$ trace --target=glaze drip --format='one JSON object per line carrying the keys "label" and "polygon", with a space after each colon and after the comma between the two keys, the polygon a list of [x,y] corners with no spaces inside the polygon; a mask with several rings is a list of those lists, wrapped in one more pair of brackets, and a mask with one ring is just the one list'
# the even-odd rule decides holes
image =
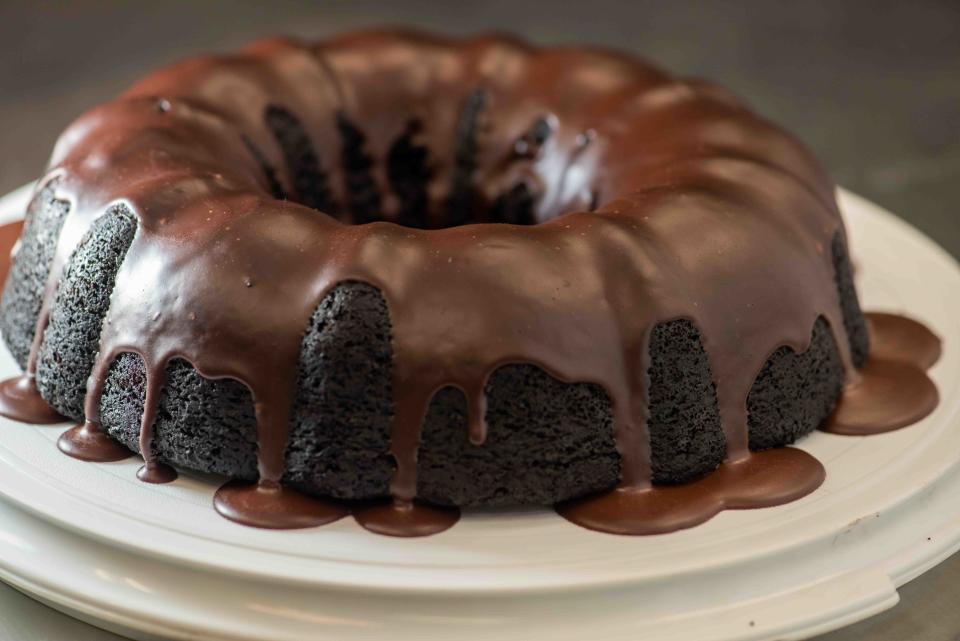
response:
{"label": "glaze drip", "polygon": [[419,537],[437,534],[450,528],[459,520],[460,514],[456,508],[440,508],[413,501],[395,500],[358,507],[353,510],[355,520],[362,528],[377,534],[398,537]]}
{"label": "glaze drip", "polygon": [[262,480],[258,483],[250,484],[234,481],[228,482],[217,491],[214,497],[214,507],[221,516],[241,524],[268,529],[299,529],[320,526],[336,521],[348,514],[347,507],[331,502],[315,499],[273,482]]}
{"label": "glaze drip", "polygon": [[804,451],[787,447],[757,452],[736,461],[725,462],[719,469],[699,480],[680,485],[645,488],[622,486],[613,491],[599,496],[576,500],[556,506],[558,513],[572,522],[589,529],[620,535],[642,535],[661,534],[691,527],[706,521],[724,509],[745,509],[767,507],[794,501],[810,493],[822,484],[826,474],[820,462]]}
{"label": "glaze drip", "polygon": [[158,461],[153,451],[154,447],[154,426],[161,393],[165,383],[167,363],[163,363],[153,367],[147,366],[146,394],[139,432],[139,448],[144,461],[144,466],[138,471],[137,475],[140,480],[148,483],[159,484],[171,482],[176,479],[177,475],[174,469]]}
{"label": "glaze drip", "polygon": [[879,360],[906,362],[914,365],[923,370],[929,369],[939,360],[942,350],[942,344],[939,338],[918,321],[892,313],[872,312],[866,315],[867,323],[871,336],[871,356]]}
{"label": "glaze drip", "polygon": [[57,444],[60,451],[69,456],[83,461],[103,463],[123,460],[132,456],[132,452],[105,433],[99,423],[88,420],[71,428],[62,434],[58,440]]}
{"label": "glaze drip", "polygon": [[925,371],[936,363],[941,353],[941,341],[923,325],[909,318],[885,313],[871,313],[866,316],[871,335],[871,352],[858,377],[848,381],[834,412],[820,429],[833,433],[859,436],[885,432],[913,424],[932,413],[939,401],[938,389]]}
{"label": "glaze drip", "polygon": [[[133,455],[130,451],[112,438],[104,431],[100,422],[100,401],[107,375],[108,368],[115,358],[122,350],[116,349],[98,353],[88,383],[88,388],[84,408],[85,420],[63,433],[58,440],[58,447],[63,453],[80,460],[95,462],[110,462],[122,460]],[[145,407],[144,420],[151,412]],[[150,372],[147,379],[157,374]]]}
{"label": "glaze drip", "polygon": [[37,390],[35,376],[27,373],[17,377],[0,382],[0,415],[25,423],[42,425],[59,423],[69,420],[59,414],[44,401]]}

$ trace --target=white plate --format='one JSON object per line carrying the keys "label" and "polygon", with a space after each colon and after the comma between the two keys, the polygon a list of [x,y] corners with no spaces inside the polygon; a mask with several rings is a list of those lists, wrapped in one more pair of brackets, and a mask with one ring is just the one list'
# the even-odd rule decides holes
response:
{"label": "white plate", "polygon": [[[921,319],[945,339],[944,357],[932,372],[943,400],[932,416],[906,429],[863,439],[816,433],[799,444],[826,464],[828,480],[814,494],[794,503],[769,509],[725,512],[705,524],[686,531],[651,537],[617,537],[583,530],[546,511],[468,515],[450,531],[423,539],[396,539],[369,534],[347,519],[319,529],[281,532],[244,528],[218,517],[211,507],[214,481],[188,476],[162,487],[136,481],[136,460],[94,466],[60,455],[54,444],[63,428],[26,426],[0,419],[0,491],[8,501],[0,504],[0,577],[58,607],[103,625],[185,639],[486,639],[697,640],[800,638],[863,618],[897,602],[896,588],[960,548],[960,472],[955,465],[960,451],[960,300],[960,269],[944,251],[903,222],[857,196],[840,193],[860,274],[860,293],[866,308],[903,312]],[[17,218],[29,193],[21,189],[0,201],[0,222]],[[18,371],[6,351],[0,354],[0,378]]]}

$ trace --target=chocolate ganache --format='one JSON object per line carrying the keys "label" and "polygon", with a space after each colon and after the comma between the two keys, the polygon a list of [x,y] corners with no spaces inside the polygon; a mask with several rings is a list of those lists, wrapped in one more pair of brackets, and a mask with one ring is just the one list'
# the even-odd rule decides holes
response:
{"label": "chocolate ganache", "polygon": [[[252,432],[230,431],[256,458],[255,471],[240,472],[215,495],[215,508],[226,518],[264,528],[319,526],[352,512],[363,527],[388,535],[420,536],[454,525],[459,505],[497,503],[498,498],[459,500],[443,489],[443,459],[425,455],[434,405],[463,397],[454,471],[475,464],[503,429],[499,376],[543,377],[564,394],[584,394],[610,415],[611,451],[603,451],[603,424],[597,424],[594,461],[606,461],[591,484],[565,481],[563,467],[589,457],[572,444],[550,463],[550,488],[539,488],[567,519],[590,528],[631,535],[664,532],[701,523],[721,509],[759,507],[794,500],[820,486],[825,470],[811,455],[783,446],[817,426],[837,404],[824,429],[860,435],[902,427],[933,411],[937,392],[925,372],[939,354],[937,339],[917,323],[889,315],[872,316],[874,347],[868,358],[867,332],[849,276],[844,231],[830,180],[803,146],[720,88],[698,80],[680,80],[624,54],[589,48],[538,49],[510,37],[489,36],[459,41],[405,31],[351,33],[313,46],[283,39],[258,42],[237,55],[191,59],[151,74],[118,98],[83,115],[60,138],[36,196],[0,312],[5,338],[27,371],[0,386],[0,413],[26,422],[57,422],[58,410],[83,421],[60,437],[61,451],[84,460],[111,461],[141,452],[143,482],[167,482],[176,476],[159,427],[180,420],[167,403],[184,377],[198,375],[196,385],[250,395]],[[304,392],[303,349],[313,335],[355,312],[340,300],[364,301],[387,318],[386,356],[363,361],[387,373],[389,452],[353,453],[389,472],[389,483],[326,492],[289,482],[291,457],[300,452],[297,412]],[[707,380],[691,401],[717,425],[683,425],[684,433],[712,440],[695,466],[671,472],[661,463],[665,451],[697,448],[652,432],[663,389],[700,362]],[[818,414],[768,433],[756,425],[778,392],[757,387],[816,359]],[[80,322],[62,311],[90,285],[84,269],[110,273],[106,291],[90,292],[104,313],[76,342],[89,365],[79,380],[44,343]],[[125,424],[108,428],[107,410],[126,393]],[[686,360],[665,358],[660,345],[684,339]],[[500,490],[501,503],[527,503],[513,489]],[[348,346],[355,354],[371,348],[361,340]],[[90,268],[85,255],[106,257]],[[187,465],[224,473],[222,466]]]}

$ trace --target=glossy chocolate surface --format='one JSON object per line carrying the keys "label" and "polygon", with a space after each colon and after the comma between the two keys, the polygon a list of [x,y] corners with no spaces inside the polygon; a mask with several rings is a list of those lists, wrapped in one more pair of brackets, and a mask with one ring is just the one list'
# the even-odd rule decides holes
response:
{"label": "glossy chocolate surface", "polygon": [[696,481],[680,485],[649,488],[620,487],[612,492],[559,505],[556,510],[568,520],[587,528],[615,534],[639,535],[660,534],[691,527],[703,522],[725,509],[761,508],[789,502],[805,496],[820,486],[825,477],[825,470],[818,460],[802,450],[786,447],[757,452],[737,461],[726,462],[714,472]]}
{"label": "glossy chocolate surface", "polygon": [[850,377],[833,414],[820,429],[825,431],[850,435],[869,435],[893,430],[913,424],[931,413],[939,402],[938,390],[925,371],[940,359],[941,341],[927,328],[915,320],[887,313],[869,313],[867,317],[871,333],[871,352],[869,358],[856,377]]}

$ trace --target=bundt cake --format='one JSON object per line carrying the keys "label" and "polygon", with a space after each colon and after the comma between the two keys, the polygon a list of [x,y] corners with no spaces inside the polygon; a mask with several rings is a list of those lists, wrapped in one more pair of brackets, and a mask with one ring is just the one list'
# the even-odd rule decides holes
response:
{"label": "bundt cake", "polygon": [[284,40],[261,41],[235,56],[194,58],[153,73],[119,97],[82,116],[58,139],[47,174],[38,183],[0,307],[0,329],[25,376],[3,385],[0,406],[7,415],[43,423],[55,412],[81,423],[61,437],[61,449],[80,458],[105,461],[138,452],[144,457],[143,481],[171,480],[174,466],[233,478],[217,495],[217,510],[232,519],[269,528],[320,524],[352,510],[367,528],[391,534],[423,534],[449,526],[461,506],[555,505],[576,521],[610,531],[664,531],[686,523],[650,513],[629,527],[592,523],[579,512],[630,511],[630,499],[717,481],[759,462],[778,490],[751,476],[756,496],[738,507],[788,500],[814,489],[824,476],[818,462],[798,449],[776,450],[771,460],[749,453],[788,445],[828,420],[845,384],[868,358],[868,332],[853,285],[844,232],[830,179],[802,145],[714,84],[677,78],[626,55],[593,48],[538,49],[513,38],[490,36],[460,41],[403,31],[351,33],[316,45]]}

